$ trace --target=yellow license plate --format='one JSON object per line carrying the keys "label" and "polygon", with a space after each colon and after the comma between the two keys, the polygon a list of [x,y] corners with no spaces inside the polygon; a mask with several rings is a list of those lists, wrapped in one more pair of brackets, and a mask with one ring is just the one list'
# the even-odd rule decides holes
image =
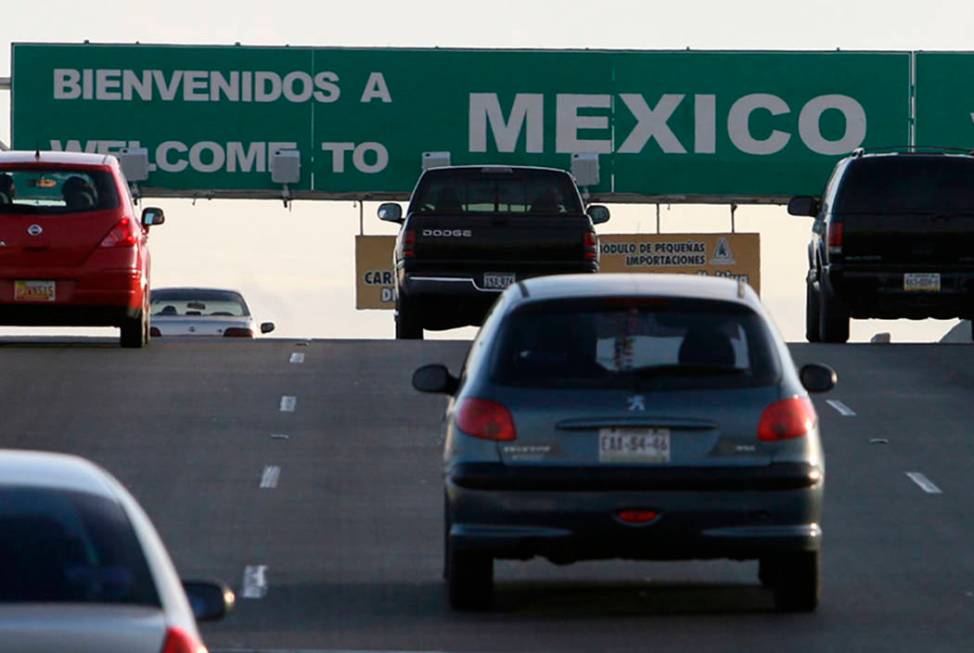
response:
{"label": "yellow license plate", "polygon": [[25,281],[15,281],[14,290],[14,301],[31,302],[52,302],[56,301],[56,283],[52,281],[23,280]]}

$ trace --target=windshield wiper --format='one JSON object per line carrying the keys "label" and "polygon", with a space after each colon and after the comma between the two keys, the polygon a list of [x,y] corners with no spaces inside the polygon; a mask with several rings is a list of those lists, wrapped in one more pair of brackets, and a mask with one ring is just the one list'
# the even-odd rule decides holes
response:
{"label": "windshield wiper", "polygon": [[677,376],[681,375],[696,376],[723,375],[740,375],[748,373],[747,369],[738,368],[730,366],[718,365],[668,364],[666,365],[651,365],[620,370],[621,373],[635,375],[641,377],[666,376]]}

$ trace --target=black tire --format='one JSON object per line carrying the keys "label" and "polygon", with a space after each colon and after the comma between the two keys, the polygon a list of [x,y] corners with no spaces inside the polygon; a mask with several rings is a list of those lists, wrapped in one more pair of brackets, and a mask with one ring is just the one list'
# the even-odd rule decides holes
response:
{"label": "black tire", "polygon": [[422,340],[424,335],[422,326],[415,311],[405,302],[397,303],[395,320],[396,328],[396,339],[418,340]]}
{"label": "black tire", "polygon": [[448,543],[446,552],[447,558],[447,586],[449,602],[452,609],[463,611],[479,611],[489,609],[493,596],[493,560],[490,556],[481,553],[465,551],[455,551]]}
{"label": "black tire", "polygon": [[148,321],[146,311],[140,311],[136,317],[129,318],[125,318],[120,328],[120,345],[124,348],[142,348],[148,343]]}
{"label": "black tire", "polygon": [[772,584],[776,609],[785,612],[812,612],[817,608],[820,598],[821,587],[820,576],[820,552],[802,552],[780,556],[774,559],[772,573]]}
{"label": "black tire", "polygon": [[774,588],[775,574],[774,560],[770,558],[762,558],[759,560],[758,575],[759,581],[763,587],[770,588]]}
{"label": "black tire", "polygon": [[848,311],[836,298],[832,297],[821,288],[818,293],[819,297],[819,334],[822,342],[833,343],[845,343],[849,340],[850,318]]}
{"label": "black tire", "polygon": [[811,343],[817,343],[821,341],[820,330],[820,315],[819,294],[812,282],[806,282],[806,340]]}

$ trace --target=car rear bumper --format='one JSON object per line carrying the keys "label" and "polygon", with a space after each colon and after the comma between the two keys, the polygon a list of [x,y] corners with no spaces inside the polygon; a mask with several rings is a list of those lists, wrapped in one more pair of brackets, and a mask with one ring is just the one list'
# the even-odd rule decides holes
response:
{"label": "car rear bumper", "polygon": [[[750,559],[787,552],[817,550],[821,540],[820,522],[823,481],[820,469],[809,465],[771,465],[768,472],[748,475],[737,470],[711,470],[707,473],[656,470],[640,479],[632,473],[610,474],[599,480],[577,478],[571,486],[568,475],[534,473],[497,476],[490,480],[477,466],[455,466],[446,477],[451,545],[457,549],[483,552],[498,558],[525,559],[540,555],[558,563],[611,558],[659,560],[710,558]],[[659,516],[648,524],[627,524],[620,519],[618,512],[629,509],[652,510]]]}
{"label": "car rear bumper", "polygon": [[[104,270],[83,276],[72,277],[62,274],[33,274],[26,276],[0,278],[0,324],[13,325],[92,326],[119,326],[125,318],[136,317],[144,304],[145,296],[143,273],[137,269]],[[32,280],[49,280],[55,282],[55,300],[50,302],[31,302],[15,301],[15,283],[17,279]]]}
{"label": "car rear bumper", "polygon": [[[854,318],[933,318],[948,319],[957,317],[966,318],[974,317],[974,268],[938,268],[928,264],[885,266],[880,269],[874,267],[831,264],[826,266],[824,278],[829,292],[843,301]],[[904,273],[940,273],[941,287],[940,292],[920,292],[904,290]]]}

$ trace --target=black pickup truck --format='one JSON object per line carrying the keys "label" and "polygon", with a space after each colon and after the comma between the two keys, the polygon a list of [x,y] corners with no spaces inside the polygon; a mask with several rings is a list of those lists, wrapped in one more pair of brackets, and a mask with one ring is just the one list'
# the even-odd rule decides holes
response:
{"label": "black pickup truck", "polygon": [[788,205],[789,214],[816,217],[808,250],[806,337],[811,342],[846,342],[849,338],[849,318],[974,318],[974,156],[944,152],[902,152],[866,153],[860,150],[838,162],[822,197],[794,197]]}
{"label": "black pickup truck", "polygon": [[401,224],[394,255],[396,292],[396,337],[400,339],[422,339],[424,329],[438,330],[480,324],[499,293],[511,284],[525,278],[562,273],[593,273],[599,270],[598,240],[593,225],[609,220],[607,207],[589,206],[587,212],[573,177],[565,171],[545,168],[495,166],[455,166],[425,170],[414,189],[405,218],[399,205],[391,202],[378,207],[380,219]]}

